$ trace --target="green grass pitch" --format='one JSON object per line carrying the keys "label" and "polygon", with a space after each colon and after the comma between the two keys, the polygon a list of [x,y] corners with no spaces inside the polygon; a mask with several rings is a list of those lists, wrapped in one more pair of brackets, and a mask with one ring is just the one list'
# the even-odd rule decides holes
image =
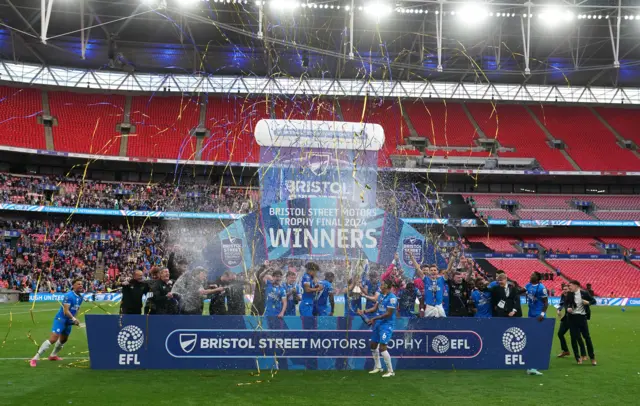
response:
{"label": "green grass pitch", "polygon": [[[492,404],[497,403],[525,405],[567,404],[618,405],[638,404],[640,397],[640,343],[637,334],[640,330],[640,308],[629,308],[623,313],[620,307],[600,307],[593,309],[593,318],[590,325],[599,366],[576,365],[573,359],[555,359],[560,347],[555,337],[550,369],[541,376],[527,376],[524,371],[408,371],[398,370],[395,378],[384,380],[379,376],[369,376],[366,371],[281,371],[273,376],[267,370],[256,376],[256,371],[95,371],[88,369],[86,331],[76,328],[61,355],[66,360],[52,363],[44,358],[35,369],[29,367],[27,360],[38,349],[29,336],[39,343],[49,335],[52,319],[59,305],[52,303],[37,303],[32,318],[29,312],[31,304],[0,305],[0,339],[8,338],[0,349],[0,405],[118,405],[122,404],[157,405],[336,405],[468,404]],[[114,305],[85,303],[82,310],[97,313],[107,311],[118,312]],[[10,311],[13,315],[10,330]]]}

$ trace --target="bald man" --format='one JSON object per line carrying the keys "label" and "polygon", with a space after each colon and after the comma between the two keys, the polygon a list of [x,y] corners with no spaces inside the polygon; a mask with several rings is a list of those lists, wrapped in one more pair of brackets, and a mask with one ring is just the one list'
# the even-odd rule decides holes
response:
{"label": "bald man", "polygon": [[143,273],[139,269],[133,272],[133,277],[122,282],[122,289],[121,314],[135,314],[140,315],[142,312],[142,304],[143,306],[142,298],[149,290],[149,285],[143,281]]}

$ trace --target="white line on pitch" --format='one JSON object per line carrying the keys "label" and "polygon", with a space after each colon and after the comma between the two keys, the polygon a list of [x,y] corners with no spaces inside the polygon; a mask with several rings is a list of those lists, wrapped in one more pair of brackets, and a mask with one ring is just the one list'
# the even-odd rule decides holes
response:
{"label": "white line on pitch", "polygon": [[[16,358],[0,358],[0,361],[19,360],[29,360],[32,358],[28,357],[24,358],[18,358],[20,357]],[[66,360],[81,360],[90,359],[87,357],[63,357],[63,361]],[[46,361],[46,359],[43,360]]]}
{"label": "white line on pitch", "polygon": [[[0,313],[0,316],[7,316],[11,314],[14,315],[24,314],[28,314],[32,312],[29,311],[25,311],[27,312],[18,312],[4,313]],[[56,310],[56,308],[53,308],[49,309],[45,309],[33,310],[34,313],[39,312],[52,312]]]}

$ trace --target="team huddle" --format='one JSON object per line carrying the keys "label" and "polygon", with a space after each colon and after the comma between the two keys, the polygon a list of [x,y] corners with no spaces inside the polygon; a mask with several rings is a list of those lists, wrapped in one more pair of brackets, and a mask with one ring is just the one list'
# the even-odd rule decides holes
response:
{"label": "team huddle", "polygon": [[[410,255],[415,271],[414,279],[405,278],[397,256],[380,279],[366,264],[361,278],[350,278],[344,292],[344,317],[361,317],[372,329],[370,344],[374,365],[372,374],[383,372],[381,357],[386,367],[385,379],[395,375],[387,345],[393,337],[397,317],[412,318],[429,317],[522,317],[520,296],[525,294],[528,307],[528,317],[543,321],[549,304],[547,291],[538,273],[533,273],[528,284],[523,288],[499,271],[491,283],[482,277],[473,278],[473,266],[454,252],[446,270],[438,270],[437,265],[421,265]],[[236,275],[228,271],[206,288],[206,271],[201,266],[187,272],[185,263],[173,284],[168,269],[160,270],[150,281],[143,281],[141,272],[137,271],[130,280],[123,282],[122,314],[142,314],[143,295],[147,295],[144,314],[177,314],[202,315],[204,298],[210,298],[210,315],[246,314],[244,288],[249,282],[236,283]],[[251,311],[253,315],[273,317],[295,316],[297,306],[299,315],[304,317],[333,316],[335,311],[334,273],[325,271],[322,281],[317,277],[321,267],[316,263],[308,262],[299,284],[297,272],[289,270],[284,276],[282,271],[263,264],[256,273],[256,284]],[[65,294],[61,307],[54,319],[50,337],[42,343],[29,365],[35,367],[41,356],[53,345],[49,360],[56,361],[74,326],[81,326],[76,316],[83,301],[83,282],[79,279],[74,281],[72,290]],[[574,352],[579,362],[578,346],[584,356],[585,350],[580,334],[584,336],[594,366],[595,358],[584,315],[594,300],[580,289],[576,281],[579,290],[574,289],[570,300],[563,300],[561,307],[567,311],[561,329],[570,330]],[[569,355],[567,345],[563,343],[563,356]],[[240,286],[239,295],[233,293],[232,286]],[[529,374],[541,374],[535,370],[529,370]]]}

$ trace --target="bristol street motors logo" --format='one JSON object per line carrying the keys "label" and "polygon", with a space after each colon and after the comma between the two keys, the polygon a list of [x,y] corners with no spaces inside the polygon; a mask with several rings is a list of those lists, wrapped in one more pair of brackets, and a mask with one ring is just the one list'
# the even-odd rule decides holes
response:
{"label": "bristol street motors logo", "polygon": [[306,160],[309,168],[315,176],[324,176],[327,172],[330,166],[332,157],[330,153],[311,153],[313,152],[307,154]]}
{"label": "bristol street motors logo", "polygon": [[432,346],[433,350],[437,353],[442,354],[446,353],[449,349],[450,345],[449,340],[446,336],[442,335],[437,335],[439,336],[434,337],[432,341]]}
{"label": "bristol street motors logo", "polygon": [[502,342],[506,350],[512,354],[505,354],[505,365],[525,365],[521,352],[523,351],[527,343],[526,333],[518,327],[510,327],[503,333]]}
{"label": "bristol street motors logo", "polygon": [[187,354],[193,351],[196,346],[197,342],[197,334],[180,334],[179,337],[179,343],[182,350]]}
{"label": "bristol street motors logo", "polygon": [[119,331],[117,338],[118,346],[124,351],[128,353],[128,354],[119,354],[119,365],[140,365],[138,358],[138,354],[130,354],[139,350],[143,346],[144,340],[144,334],[141,328],[134,325],[128,325]]}

